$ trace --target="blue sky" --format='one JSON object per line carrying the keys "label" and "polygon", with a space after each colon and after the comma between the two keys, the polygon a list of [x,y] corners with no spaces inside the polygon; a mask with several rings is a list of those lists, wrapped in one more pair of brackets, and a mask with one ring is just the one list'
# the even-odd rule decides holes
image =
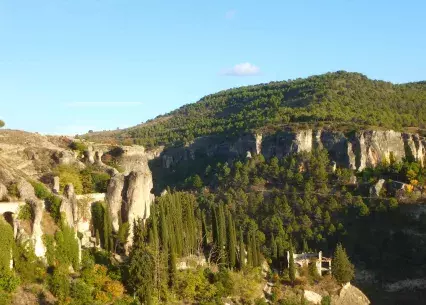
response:
{"label": "blue sky", "polygon": [[217,1],[67,0],[26,0],[0,0],[0,118],[6,121],[8,128],[55,134],[73,134],[86,132],[90,129],[99,130],[128,127],[172,110],[184,104],[196,101],[203,96],[227,88],[272,81],[290,79],[339,70],[362,72],[372,78],[398,82],[426,80],[426,1],[359,0]]}

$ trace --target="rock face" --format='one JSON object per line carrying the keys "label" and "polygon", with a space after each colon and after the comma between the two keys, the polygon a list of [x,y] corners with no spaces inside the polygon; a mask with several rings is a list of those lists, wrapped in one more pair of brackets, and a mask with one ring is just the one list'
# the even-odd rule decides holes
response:
{"label": "rock face", "polygon": [[132,244],[133,234],[133,224],[136,219],[140,218],[146,220],[150,215],[150,207],[154,199],[154,195],[150,193],[153,187],[152,176],[150,171],[132,171],[127,176],[123,174],[118,174],[111,179],[107,190],[106,199],[111,215],[113,229],[116,233],[119,228],[119,218],[121,217],[122,222],[129,222],[129,236],[126,248],[127,251]]}
{"label": "rock face", "polygon": [[68,183],[65,187],[64,191],[64,195],[62,198],[62,203],[60,208],[60,212],[65,214],[65,219],[68,225],[74,227],[78,219],[78,207],[77,200],[73,185]]}
{"label": "rock face", "polygon": [[346,283],[340,291],[339,295],[335,296],[332,296],[332,302],[330,303],[337,305],[366,305],[370,304],[370,301],[361,290],[354,286],[349,283]]}
{"label": "rock face", "polygon": [[120,167],[124,168],[124,173],[116,173],[110,180],[107,190],[106,199],[111,215],[113,229],[116,233],[119,228],[119,220],[129,223],[129,237],[125,248],[127,252],[131,246],[133,235],[133,221],[139,218],[146,220],[150,215],[150,207],[155,197],[151,192],[153,187],[152,174],[148,166],[148,157],[142,146],[133,146],[131,147],[122,147],[117,157]]}
{"label": "rock face", "polygon": [[151,178],[150,172],[142,172],[138,171],[136,172],[131,172],[127,177],[127,187],[126,196],[127,200],[124,205],[124,215],[128,217],[125,219],[129,224],[129,237],[128,242],[126,246],[127,251],[129,246],[131,246],[133,238],[133,225],[134,221],[141,217],[144,220],[148,219],[150,215],[150,206],[154,199],[154,195],[150,193],[153,187],[152,176]]}
{"label": "rock face", "polygon": [[348,134],[339,131],[329,130],[318,130],[306,129],[296,131],[286,130],[267,135],[253,134],[246,134],[238,138],[231,138],[227,139],[216,136],[208,136],[195,139],[193,143],[183,147],[167,149],[162,152],[160,156],[163,168],[170,168],[181,162],[189,162],[197,158],[219,156],[231,159],[238,157],[244,157],[262,154],[266,158],[276,157],[280,158],[293,153],[308,152],[316,148],[322,148],[327,150],[331,160],[335,162],[337,166],[360,170],[366,167],[373,167],[385,161],[400,161],[404,158],[411,158],[424,164],[426,155],[426,140],[417,134],[402,133],[391,130],[369,130]]}

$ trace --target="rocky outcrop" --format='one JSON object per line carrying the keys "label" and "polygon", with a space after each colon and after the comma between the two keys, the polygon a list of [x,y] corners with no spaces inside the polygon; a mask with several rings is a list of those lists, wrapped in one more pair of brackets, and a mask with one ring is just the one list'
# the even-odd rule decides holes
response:
{"label": "rocky outcrop", "polygon": [[337,296],[333,295],[331,304],[336,305],[366,305],[370,304],[370,301],[364,293],[356,287],[350,284],[350,283],[346,283],[342,288]]}
{"label": "rocky outcrop", "polygon": [[385,180],[384,179],[380,179],[379,181],[372,186],[370,188],[370,197],[378,198],[380,197],[380,193],[383,188],[384,184],[385,184]]}
{"label": "rocky outcrop", "polygon": [[108,185],[106,196],[106,202],[109,208],[110,215],[112,222],[113,229],[116,233],[119,229],[120,217],[122,222],[129,222],[129,237],[125,248],[128,250],[132,243],[133,227],[133,221],[139,218],[146,220],[150,215],[150,207],[155,197],[151,192],[153,187],[152,174],[148,166],[148,157],[143,146],[125,146],[116,149],[113,153],[120,167],[124,169],[124,173],[115,173],[112,177]]}
{"label": "rocky outcrop", "polygon": [[113,229],[116,233],[119,228],[119,219],[121,216],[121,212],[123,201],[123,190],[125,182],[125,176],[122,174],[118,174],[113,176],[110,181],[108,185],[106,197],[106,201],[108,205],[110,210]]}
{"label": "rocky outcrop", "polygon": [[107,189],[106,200],[109,207],[110,215],[112,222],[113,229],[116,233],[119,228],[119,223],[120,217],[122,222],[129,222],[129,234],[128,241],[125,248],[128,250],[132,243],[133,235],[133,222],[139,218],[144,220],[148,219],[150,215],[150,208],[155,196],[151,192],[153,185],[151,172],[149,171],[132,171],[127,176],[123,174],[118,174],[111,179]]}
{"label": "rocky outcrop", "polygon": [[227,138],[216,136],[207,136],[195,139],[192,143],[183,147],[166,149],[160,155],[162,168],[171,168],[182,162],[190,162],[198,158],[211,157],[215,156],[230,159],[237,157],[250,157],[257,154],[262,154],[266,158],[276,157],[281,158],[293,153],[308,152],[316,148],[327,149],[331,160],[335,162],[337,166],[359,170],[369,167],[374,167],[383,162],[400,161],[404,158],[411,158],[424,164],[426,155],[426,141],[417,134],[402,133],[391,130],[369,130],[346,134],[340,131],[330,130],[318,130],[306,129],[297,131],[287,130],[265,135],[257,134],[245,134],[237,138]]}
{"label": "rocky outcrop", "polygon": [[73,185],[68,183],[65,187],[64,192],[64,196],[62,196],[62,204],[61,202],[60,212],[64,214],[66,223],[73,228],[76,224],[78,219],[78,207],[77,200]]}
{"label": "rocky outcrop", "polygon": [[127,177],[127,187],[126,196],[127,200],[124,205],[124,213],[127,217],[127,221],[129,224],[130,231],[128,244],[130,247],[133,237],[133,224],[136,219],[141,218],[145,220],[149,218],[150,214],[150,208],[151,204],[154,199],[154,195],[150,193],[153,187],[152,176],[151,178],[150,172],[145,172],[135,171],[130,173]]}

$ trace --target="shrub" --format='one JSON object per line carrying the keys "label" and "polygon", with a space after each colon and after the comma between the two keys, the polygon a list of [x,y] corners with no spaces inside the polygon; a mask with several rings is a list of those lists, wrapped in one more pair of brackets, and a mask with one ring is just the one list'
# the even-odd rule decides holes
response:
{"label": "shrub", "polygon": [[13,249],[14,245],[14,241],[13,230],[10,224],[5,221],[4,219],[0,219],[0,271],[1,269],[5,270],[9,269],[10,265],[11,255],[11,250]]}
{"label": "shrub", "polygon": [[331,305],[331,300],[330,296],[324,296],[321,301],[321,305]]}
{"label": "shrub", "polygon": [[94,191],[98,193],[106,193],[107,188],[109,181],[111,177],[106,173],[100,172],[93,172],[91,175],[93,184],[94,186]]}
{"label": "shrub", "polygon": [[10,183],[7,187],[8,193],[11,197],[19,198],[20,196],[17,183],[13,182],[14,183]]}
{"label": "shrub", "polygon": [[35,194],[39,199],[43,200],[47,199],[50,195],[50,193],[46,187],[45,186],[45,185],[37,181],[30,181],[30,182],[34,189],[35,193]]}
{"label": "shrub", "polygon": [[35,254],[33,245],[28,241],[22,242],[17,242],[13,252],[14,258],[14,270],[19,274],[22,281],[27,283],[31,283],[36,282],[43,279],[45,275],[45,268],[42,262],[38,258]]}
{"label": "shrub", "polygon": [[5,122],[2,120],[0,120],[0,128],[4,127],[5,126]]}
{"label": "shrub", "polygon": [[63,270],[59,269],[55,269],[52,275],[49,277],[48,282],[48,286],[51,293],[61,301],[64,301],[69,297],[70,293],[70,286],[69,279],[67,273]]}
{"label": "shrub", "polygon": [[52,194],[46,199],[46,208],[51,215],[55,222],[58,224],[61,222],[61,216],[60,209],[62,201],[59,197]]}
{"label": "shrub", "polygon": [[82,194],[83,192],[83,185],[81,179],[81,177],[78,169],[72,166],[66,165],[61,165],[57,167],[56,172],[60,179],[60,189],[63,191],[66,185],[70,183],[73,184],[74,188],[76,194]]}
{"label": "shrub", "polygon": [[93,300],[91,292],[91,287],[82,280],[78,279],[71,283],[70,292],[70,294],[73,299],[73,304],[79,305],[92,304]]}
{"label": "shrub", "polygon": [[20,282],[19,278],[8,268],[3,268],[0,272],[0,290],[6,291],[7,292],[11,292],[15,291],[18,286],[19,286]]}
{"label": "shrub", "polygon": [[18,217],[18,219],[23,220],[27,220],[32,221],[34,218],[33,210],[31,206],[27,203],[19,208]]}
{"label": "shrub", "polygon": [[74,141],[69,144],[69,148],[75,151],[77,151],[80,153],[78,154],[82,154],[88,149],[87,145],[80,141]]}
{"label": "shrub", "polygon": [[110,280],[112,281],[107,281],[102,289],[110,295],[112,299],[116,299],[121,297],[122,296],[124,292],[124,288],[122,284],[118,281],[114,280]]}

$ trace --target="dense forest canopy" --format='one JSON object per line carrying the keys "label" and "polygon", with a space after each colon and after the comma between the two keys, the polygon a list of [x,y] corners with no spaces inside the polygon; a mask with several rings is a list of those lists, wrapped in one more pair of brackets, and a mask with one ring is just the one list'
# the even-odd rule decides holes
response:
{"label": "dense forest canopy", "polygon": [[86,137],[95,140],[112,140],[143,145],[148,147],[160,145],[177,145],[191,141],[196,137],[214,134],[232,134],[246,131],[260,131],[264,132],[288,126],[325,126],[354,129],[370,126],[399,130],[408,127],[426,128],[426,82],[401,84],[372,80],[361,74],[339,71],[311,77],[230,89],[206,96],[196,103],[186,105],[176,110],[137,126],[119,131],[87,134]]}

